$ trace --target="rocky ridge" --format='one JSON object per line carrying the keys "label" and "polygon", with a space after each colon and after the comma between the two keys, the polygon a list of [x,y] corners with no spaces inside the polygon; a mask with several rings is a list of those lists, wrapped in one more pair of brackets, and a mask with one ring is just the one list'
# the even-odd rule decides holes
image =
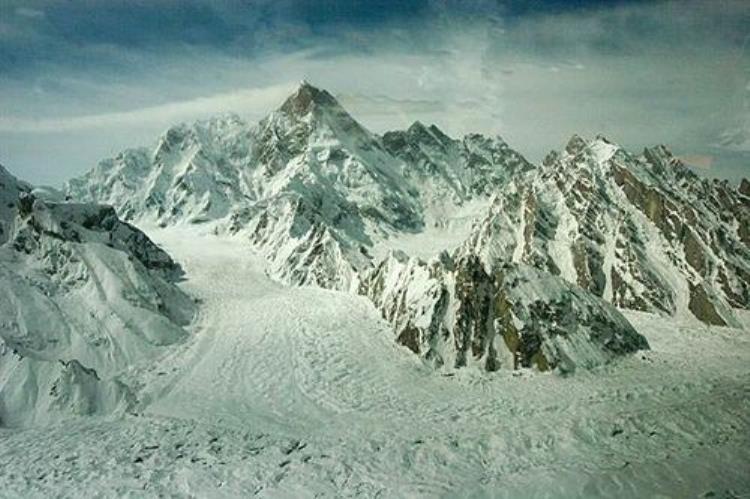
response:
{"label": "rocky ridge", "polygon": [[486,370],[535,368],[541,371],[554,369],[567,374],[580,367],[588,368],[603,364],[619,356],[648,348],[648,343],[613,306],[561,278],[525,265],[507,264],[488,269],[475,254],[459,252],[454,255],[444,253],[429,262],[394,253],[363,279],[359,292],[370,298],[393,326],[397,341],[437,367],[457,368],[475,364]]}
{"label": "rocky ridge", "polygon": [[700,178],[684,167],[663,145],[647,149],[638,157],[601,137],[588,142],[575,136],[562,152],[552,152],[538,170],[511,183],[494,198],[488,215],[475,226],[473,236],[465,243],[489,262],[499,260],[524,263],[562,277],[621,308],[664,314],[690,313],[703,322],[715,325],[738,325],[731,309],[750,307],[750,246],[747,235],[750,218],[750,198],[726,182]]}
{"label": "rocky ridge", "polygon": [[48,421],[55,414],[90,414],[126,410],[135,401],[131,389],[117,378],[120,373],[156,355],[162,347],[175,343],[185,337],[184,327],[192,318],[195,307],[193,302],[173,284],[181,277],[181,268],[142,232],[118,219],[113,208],[99,205],[45,202],[35,196],[30,185],[19,181],[0,166],[0,197],[3,203],[0,218],[4,239],[0,247],[0,358],[0,425],[26,425]]}

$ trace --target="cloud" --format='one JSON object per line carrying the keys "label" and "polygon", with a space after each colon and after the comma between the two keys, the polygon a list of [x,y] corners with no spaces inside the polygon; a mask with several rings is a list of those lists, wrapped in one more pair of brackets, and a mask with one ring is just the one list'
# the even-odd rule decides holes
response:
{"label": "cloud", "polygon": [[727,129],[720,134],[718,142],[714,145],[717,147],[726,149],[732,151],[745,151],[750,152],[750,128],[742,127],[731,129]]}
{"label": "cloud", "polygon": [[29,119],[21,117],[8,117],[0,116],[0,133],[61,133],[110,127],[147,126],[157,124],[164,126],[180,121],[198,118],[224,112],[233,112],[259,117],[280,104],[295,86],[290,83],[261,88],[241,90],[199,98],[187,101],[182,101],[128,111],[57,118]]}
{"label": "cloud", "polygon": [[[656,142],[670,143],[679,155],[709,156],[720,132],[747,122],[750,61],[747,51],[750,8],[746,1],[614,1],[610,2],[542,0],[536,2],[428,0],[413,2],[278,1],[74,0],[7,0],[0,7],[0,161],[50,182],[78,173],[115,148],[149,141],[146,131],[231,110],[253,121],[277,106],[296,82],[304,77],[334,93],[356,118],[376,132],[407,126],[416,120],[435,124],[454,136],[473,131],[500,135],[534,161],[563,144],[572,133],[604,134],[634,149]],[[41,169],[43,141],[53,143],[57,168],[53,174]],[[725,161],[737,161],[737,156],[718,154],[711,171],[724,172]]]}
{"label": "cloud", "polygon": [[41,18],[45,17],[44,11],[36,9],[24,7],[18,7],[15,11],[16,15],[29,18]]}
{"label": "cloud", "polygon": [[701,155],[683,155],[678,158],[684,163],[691,166],[703,169],[708,169],[712,167],[714,163],[715,159],[713,156]]}

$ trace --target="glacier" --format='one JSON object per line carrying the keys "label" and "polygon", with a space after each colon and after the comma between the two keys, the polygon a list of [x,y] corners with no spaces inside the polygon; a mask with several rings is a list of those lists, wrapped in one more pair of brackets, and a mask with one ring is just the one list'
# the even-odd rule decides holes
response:
{"label": "glacier", "polygon": [[128,149],[57,189],[33,186],[0,169],[0,496],[203,497],[528,497],[741,496],[747,493],[750,335],[750,187],[696,176],[661,144],[634,154],[603,136],[586,139],[576,135],[537,166],[500,138],[471,133],[454,139],[435,126],[416,122],[406,129],[374,134],[348,113],[330,93],[304,81],[282,104],[255,125],[232,114],[170,127],[151,146]]}

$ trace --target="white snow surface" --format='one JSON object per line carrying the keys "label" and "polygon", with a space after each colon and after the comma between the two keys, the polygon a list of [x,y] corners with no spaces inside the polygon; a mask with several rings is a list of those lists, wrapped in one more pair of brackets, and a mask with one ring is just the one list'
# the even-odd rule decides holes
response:
{"label": "white snow surface", "polygon": [[571,377],[525,371],[488,373],[468,368],[441,377],[409,351],[393,343],[389,327],[364,297],[310,287],[290,288],[270,280],[264,272],[264,260],[240,239],[199,235],[194,230],[173,228],[147,231],[186,269],[182,290],[202,300],[201,313],[185,341],[170,348],[148,366],[133,370],[123,381],[133,388],[138,401],[133,415],[72,419],[28,430],[0,429],[0,497],[557,497],[744,497],[750,494],[750,371],[750,315],[738,311],[745,329],[717,328],[692,321],[628,312],[627,317],[648,340],[652,349]]}

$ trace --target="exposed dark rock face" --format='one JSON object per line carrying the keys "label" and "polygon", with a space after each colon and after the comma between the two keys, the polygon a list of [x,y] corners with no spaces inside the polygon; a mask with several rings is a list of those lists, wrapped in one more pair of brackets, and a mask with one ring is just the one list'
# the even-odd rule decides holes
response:
{"label": "exposed dark rock face", "polygon": [[690,284],[690,297],[688,306],[691,312],[700,320],[708,324],[720,326],[725,326],[727,323],[717,310],[717,306],[714,299],[710,297],[703,284]]}
{"label": "exposed dark rock face", "polygon": [[27,197],[32,190],[31,186],[18,180],[14,177],[0,164],[0,244],[5,243],[12,232],[14,222],[20,208],[21,198],[25,199],[26,208],[30,210],[29,202],[33,202],[33,197]]}
{"label": "exposed dark rock face", "polygon": [[747,178],[743,178],[740,184],[739,188],[739,192],[744,195],[750,197],[750,182]]}
{"label": "exposed dark rock face", "polygon": [[404,254],[394,254],[363,279],[359,292],[369,297],[393,326],[397,341],[436,366],[462,367],[468,365],[478,365],[489,371],[505,368],[533,367],[542,371],[553,369],[568,372],[578,367],[592,367],[617,357],[648,347],[646,340],[610,305],[561,279],[526,266],[510,265],[488,271],[477,255],[459,254],[452,258],[445,254],[429,263],[407,258]]}
{"label": "exposed dark rock face", "polygon": [[701,179],[687,169],[662,146],[646,149],[641,157],[635,157],[601,137],[588,142],[575,135],[562,153],[551,153],[537,172],[514,179],[498,192],[488,217],[478,224],[467,246],[477,248],[487,263],[495,259],[524,263],[559,276],[622,308],[671,314],[685,311],[710,324],[737,324],[731,308],[750,308],[750,247],[748,243],[749,209],[746,196],[725,182]]}
{"label": "exposed dark rock face", "polygon": [[166,252],[154,244],[143,232],[124,222],[120,221],[113,208],[108,206],[73,203],[49,203],[36,199],[30,194],[24,194],[19,200],[19,217],[13,242],[16,249],[29,253],[37,249],[43,237],[53,238],[61,242],[83,243],[87,242],[103,244],[131,255],[147,269],[158,273],[167,280],[173,281],[182,277],[182,269]]}

